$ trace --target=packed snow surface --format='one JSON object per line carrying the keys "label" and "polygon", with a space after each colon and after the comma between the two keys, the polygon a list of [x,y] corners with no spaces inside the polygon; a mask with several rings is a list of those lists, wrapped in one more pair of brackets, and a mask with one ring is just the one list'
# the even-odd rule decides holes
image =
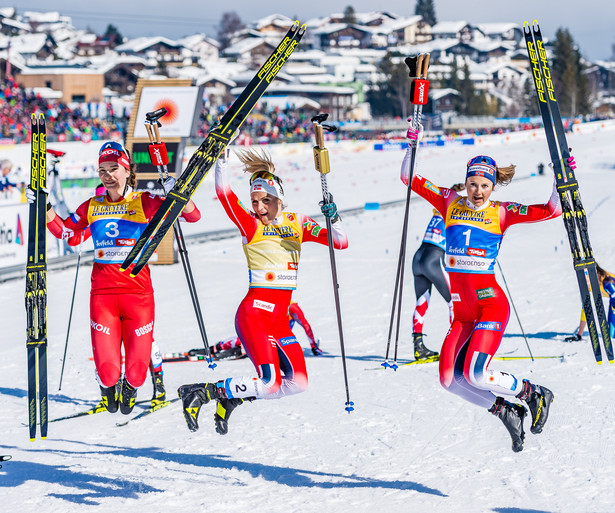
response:
{"label": "packed snow surface", "polygon": [[[356,410],[349,414],[343,409],[346,398],[328,252],[322,245],[304,245],[296,301],[301,305],[326,355],[313,357],[303,331],[295,330],[305,350],[311,385],[305,394],[274,401],[259,401],[240,406],[231,417],[229,435],[214,433],[212,404],[203,408],[198,433],[188,432],[178,402],[122,428],[115,425],[127,417],[106,413],[49,424],[48,439],[29,442],[27,424],[24,280],[1,282],[2,335],[0,343],[4,360],[0,377],[0,454],[13,455],[0,470],[3,512],[167,511],[386,512],[611,512],[614,504],[615,447],[614,364],[596,365],[587,337],[575,344],[562,341],[577,327],[580,311],[579,295],[562,219],[512,227],[505,237],[499,260],[534,356],[562,356],[550,359],[494,361],[491,366],[550,387],[556,396],[543,434],[527,434],[524,452],[513,454],[508,433],[497,418],[445,391],[439,384],[437,364],[402,366],[397,372],[381,370],[386,344],[404,209],[403,204],[342,216],[351,247],[336,254],[350,394]],[[75,268],[48,273],[50,419],[87,409],[99,400],[89,338],[89,266],[81,267],[79,274],[62,391],[58,391]],[[537,165],[551,160],[541,131],[481,137],[474,146],[421,147],[418,154],[419,172],[441,186],[463,181],[466,161],[475,154],[490,154],[500,165],[517,164],[517,176],[510,185],[494,192],[493,199],[543,204],[552,192],[552,172],[536,176]],[[615,127],[611,122],[582,125],[568,140],[573,151],[595,255],[603,267],[615,271],[615,246],[613,238],[615,156],[613,150]],[[247,288],[247,271],[238,236],[188,247],[210,343],[234,334],[234,313]],[[406,190],[399,180],[402,151],[376,152],[368,142],[331,144],[329,186],[341,211],[405,198]],[[181,266],[152,266],[157,309],[155,337],[164,353],[203,346]],[[285,185],[289,209],[317,215],[321,188],[308,145],[270,147]],[[249,360],[221,361],[213,372],[202,362],[165,364],[164,374],[168,397],[174,397],[178,385],[256,373]],[[202,221],[185,229],[191,233],[232,227],[214,196],[212,175],[207,177],[194,197],[203,213]],[[437,350],[448,328],[447,307],[435,291],[425,324],[426,346]],[[399,358],[412,360],[410,316],[414,303],[411,271],[407,264]],[[412,201],[407,251],[409,260],[419,244],[432,209],[425,201]],[[529,351],[513,314],[498,354],[527,357]],[[232,184],[243,202],[249,201],[247,182],[235,158],[231,161]],[[95,160],[97,145],[71,150],[78,158]],[[139,391],[140,400],[151,397],[150,380]],[[71,198],[72,209],[84,198]]]}

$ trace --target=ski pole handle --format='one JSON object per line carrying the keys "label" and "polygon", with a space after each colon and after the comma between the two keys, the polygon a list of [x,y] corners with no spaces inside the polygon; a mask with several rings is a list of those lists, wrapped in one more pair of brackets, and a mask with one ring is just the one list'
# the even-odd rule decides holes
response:
{"label": "ski pole handle", "polygon": [[314,127],[316,145],[314,146],[313,150],[315,165],[315,169],[324,176],[330,172],[330,164],[328,151],[324,142],[324,131],[333,132],[337,130],[337,126],[322,124],[322,121],[327,119],[328,115],[325,113],[313,117],[312,120]]}
{"label": "ski pole handle", "polygon": [[154,111],[146,113],[146,120],[152,124],[156,122],[162,117],[168,113],[168,110],[164,107],[161,108]]}

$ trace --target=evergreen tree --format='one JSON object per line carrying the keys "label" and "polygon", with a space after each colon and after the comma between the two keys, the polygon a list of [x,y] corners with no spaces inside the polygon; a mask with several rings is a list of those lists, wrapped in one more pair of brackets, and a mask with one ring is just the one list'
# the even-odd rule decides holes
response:
{"label": "evergreen tree", "polygon": [[425,22],[431,26],[435,25],[437,22],[435,11],[435,8],[433,0],[417,0],[415,8],[415,14],[422,16]]}
{"label": "evergreen tree", "polygon": [[109,23],[105,32],[102,37],[110,41],[110,45],[112,48],[122,43],[124,38],[119,31],[117,27]]}
{"label": "evergreen tree", "polygon": [[370,104],[373,114],[381,116],[385,115],[400,116],[407,118],[409,114],[409,105],[410,83],[407,67],[400,57],[396,58],[388,52],[385,57],[378,66],[380,72],[385,76],[384,80],[378,83],[367,95],[367,100]]}
{"label": "evergreen tree", "polygon": [[584,67],[582,61],[580,51],[572,36],[566,28],[559,28],[556,33],[553,45],[553,59],[552,72],[556,94],[562,115],[567,116],[574,116],[590,112],[589,91],[587,76],[583,72]]}
{"label": "evergreen tree", "polygon": [[342,22],[350,24],[356,24],[357,22],[355,9],[351,6],[349,5],[344,10]]}
{"label": "evergreen tree", "polygon": [[232,35],[236,32],[246,27],[245,26],[238,14],[234,11],[227,12],[224,12],[221,19],[217,35],[222,50],[229,46]]}

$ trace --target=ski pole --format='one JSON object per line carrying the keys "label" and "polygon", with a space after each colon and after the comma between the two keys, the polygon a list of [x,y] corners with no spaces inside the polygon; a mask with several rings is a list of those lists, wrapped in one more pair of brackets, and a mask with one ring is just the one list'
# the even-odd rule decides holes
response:
{"label": "ski pole", "polygon": [[499,261],[496,259],[497,265],[505,285],[509,298],[522,333],[532,361],[533,362],[535,361],[530,348],[529,343],[524,330],[517,311],[509,288]]}
{"label": "ski pole", "polygon": [[[218,365],[214,363],[209,349],[209,345],[202,313],[194,279],[189,259],[185,239],[178,221],[172,225],[177,242],[178,249],[182,263],[195,313],[199,329],[205,350],[206,359],[209,368],[213,370]],[[161,124],[159,119],[167,113],[167,109],[164,107],[155,111],[147,113],[145,126],[150,142],[148,149],[152,163],[156,166],[159,173],[161,186],[169,176],[168,167],[169,161],[165,143],[161,139],[159,131]]]}
{"label": "ski pole", "polygon": [[82,242],[79,246],[75,278],[70,309],[67,330],[64,352],[58,391],[61,391],[62,382],[66,359],[71,326],[72,317],[74,305],[78,276],[82,251]]}
{"label": "ski pole", "polygon": [[[329,204],[331,201],[331,197],[328,191],[328,187],[326,175],[330,172],[329,154],[327,149],[324,144],[324,129],[328,132],[333,132],[337,129],[335,126],[322,124],[327,118],[329,114],[323,113],[311,118],[314,128],[316,144],[313,149],[314,155],[315,169],[320,173],[321,181],[321,186],[324,204]],[[332,235],[332,223],[330,217],[325,217],[327,232],[328,244],[331,267],[335,303],[339,335],[346,396],[345,410],[349,413],[354,410],[354,404],[350,399],[346,362],[339,293],[339,288]]]}
{"label": "ski pole", "polygon": [[[409,175],[404,216],[397,269],[385,356],[385,360],[381,365],[385,368],[391,368],[396,371],[398,367],[396,362],[397,358],[403,295],[403,284],[405,269],[407,238],[412,180],[418,145],[418,139],[410,137],[410,129],[420,130],[421,124],[422,106],[427,103],[428,83],[427,76],[430,54],[420,54],[413,57],[406,57],[405,62],[409,69],[409,75],[412,79],[409,100],[414,106],[413,114],[411,118],[411,124],[408,134],[410,154]],[[393,364],[388,363],[394,323],[395,325],[395,338]]]}

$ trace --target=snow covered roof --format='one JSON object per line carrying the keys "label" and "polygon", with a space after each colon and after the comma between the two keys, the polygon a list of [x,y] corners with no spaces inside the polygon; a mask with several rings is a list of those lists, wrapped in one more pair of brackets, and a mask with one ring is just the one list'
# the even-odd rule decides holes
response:
{"label": "snow covered roof", "polygon": [[0,43],[4,49],[6,48],[10,39],[10,49],[11,53],[28,54],[32,54],[36,53],[42,49],[47,41],[48,35],[44,33],[36,33],[32,34],[25,34],[3,39]]}
{"label": "snow covered roof", "polygon": [[423,17],[419,15],[404,17],[384,23],[382,27],[386,27],[391,31],[395,31],[400,30],[404,28],[418,23],[422,21]]}
{"label": "snow covered roof", "polygon": [[70,74],[93,75],[100,75],[104,73],[99,69],[94,69],[88,66],[63,63],[55,63],[53,64],[45,64],[29,65],[21,70],[21,75],[38,75],[42,74],[51,75],[65,75]]}
{"label": "snow covered roof", "polygon": [[59,22],[72,24],[72,20],[70,17],[61,15],[58,11],[49,11],[45,12],[31,11],[25,11],[22,17],[30,22],[39,23],[59,23]]}
{"label": "snow covered roof", "polygon": [[521,30],[521,26],[518,24],[510,22],[502,22],[498,23],[481,23],[476,25],[481,31],[490,36],[496,35],[500,35],[511,30],[515,30],[516,29]]}
{"label": "snow covered roof", "polygon": [[14,18],[16,14],[16,9],[12,7],[0,7],[0,17],[7,18]]}
{"label": "snow covered roof", "polygon": [[434,25],[431,30],[433,35],[444,34],[455,34],[461,31],[465,27],[469,24],[465,21],[446,21],[444,22],[439,22]]}
{"label": "snow covered roof", "polygon": [[125,52],[130,52],[139,53],[154,45],[161,43],[171,47],[182,48],[181,44],[173,40],[159,36],[154,37],[139,37],[128,41],[116,47],[115,49],[118,53]]}
{"label": "snow covered roof", "polygon": [[259,19],[255,22],[254,22],[253,26],[258,30],[270,25],[273,25],[281,27],[290,27],[295,21],[284,15],[275,13],[277,14],[272,14]]}
{"label": "snow covered roof", "polygon": [[460,93],[456,90],[451,88],[445,88],[441,89],[430,89],[429,91],[429,95],[432,100],[438,100],[448,95],[457,95],[457,97]]}
{"label": "snow covered roof", "polygon": [[218,48],[220,47],[220,43],[214,39],[206,36],[203,32],[199,34],[195,34],[178,39],[177,42],[187,48],[191,49],[195,49],[199,45],[203,43],[207,43],[213,47]]}
{"label": "snow covered roof", "polygon": [[28,24],[20,22],[20,21],[6,17],[2,17],[0,20],[0,25],[10,27],[14,29],[21,30],[27,32],[31,32],[32,28]]}
{"label": "snow covered roof", "polygon": [[282,96],[265,96],[261,98],[260,102],[266,105],[270,108],[275,108],[286,109],[290,108],[301,109],[307,107],[318,111],[321,107],[320,103],[316,101],[306,97],[295,95],[284,95]]}
{"label": "snow covered roof", "polygon": [[277,41],[269,38],[263,37],[250,37],[237,42],[227,48],[223,52],[223,54],[229,56],[239,56],[249,52],[255,48],[263,44],[267,44],[274,48],[277,46]]}

